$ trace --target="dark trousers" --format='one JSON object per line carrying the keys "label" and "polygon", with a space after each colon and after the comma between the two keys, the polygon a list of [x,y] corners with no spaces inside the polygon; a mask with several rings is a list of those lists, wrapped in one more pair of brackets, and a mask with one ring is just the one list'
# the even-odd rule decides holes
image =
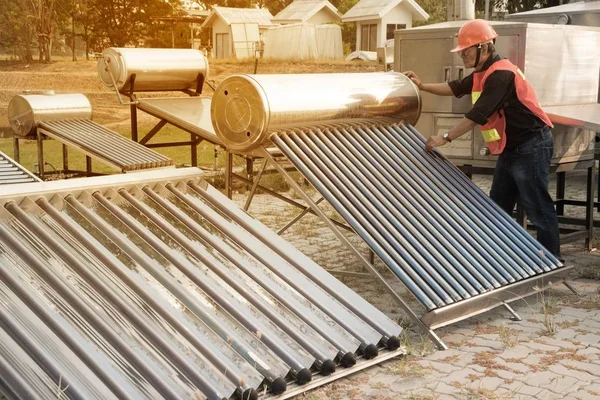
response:
{"label": "dark trousers", "polygon": [[501,154],[496,164],[490,196],[503,210],[511,214],[518,200],[531,222],[536,228],[538,241],[550,252],[556,256],[560,257],[560,245],[559,230],[555,207],[552,199],[548,191],[548,177],[554,146],[553,139],[550,129],[546,127],[541,133],[516,147]]}

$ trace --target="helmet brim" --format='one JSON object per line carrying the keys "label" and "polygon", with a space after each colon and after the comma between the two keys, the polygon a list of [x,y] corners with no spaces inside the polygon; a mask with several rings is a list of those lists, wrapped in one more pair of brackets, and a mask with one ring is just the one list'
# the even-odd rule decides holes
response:
{"label": "helmet brim", "polygon": [[457,46],[451,50],[449,51],[453,53],[461,51],[467,48],[471,47],[471,45],[467,46],[463,46],[459,45]]}

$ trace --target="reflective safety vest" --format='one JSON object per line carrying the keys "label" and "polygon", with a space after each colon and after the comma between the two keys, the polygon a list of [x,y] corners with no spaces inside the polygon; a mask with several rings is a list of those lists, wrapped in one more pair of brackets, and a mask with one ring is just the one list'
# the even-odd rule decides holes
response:
{"label": "reflective safety vest", "polygon": [[[487,78],[496,70],[508,70],[513,72],[516,91],[517,96],[520,102],[547,125],[552,128],[553,125],[548,117],[541,107],[534,92],[533,88],[519,68],[508,60],[504,59],[495,62],[485,71],[473,73],[472,104],[475,104],[482,92]],[[501,108],[490,116],[486,124],[480,126],[481,132],[488,148],[491,154],[500,154],[504,150],[506,143],[506,122],[504,110]]]}

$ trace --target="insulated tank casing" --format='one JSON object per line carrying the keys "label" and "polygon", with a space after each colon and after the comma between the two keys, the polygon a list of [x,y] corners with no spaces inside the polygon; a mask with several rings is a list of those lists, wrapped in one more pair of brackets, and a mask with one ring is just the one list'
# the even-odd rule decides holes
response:
{"label": "insulated tank casing", "polygon": [[271,132],[281,128],[305,126],[312,123],[384,116],[396,118],[404,123],[415,124],[421,114],[421,104],[419,91],[412,81],[402,74],[395,72],[376,72],[372,73],[306,74],[259,75],[234,75],[225,79],[216,89],[211,104],[211,118],[217,135],[228,149],[243,152],[253,150],[267,140]]}
{"label": "insulated tank casing", "polygon": [[8,117],[10,126],[17,135],[23,137],[35,134],[38,123],[42,121],[64,120],[71,119],[91,119],[92,113],[92,108],[90,102],[86,96],[82,94],[59,94],[49,93],[47,94],[27,94],[14,96],[9,103],[8,108]]}
{"label": "insulated tank casing", "polygon": [[131,78],[135,73],[135,79],[133,87],[134,92],[143,91],[177,91],[189,89],[196,89],[198,76],[201,72],[206,80],[209,70],[208,62],[205,56],[200,50],[190,49],[162,49],[140,48],[107,48],[102,53],[97,65],[97,71],[100,79],[104,85],[110,88],[114,88],[115,84],[118,91],[123,92],[131,91]]}

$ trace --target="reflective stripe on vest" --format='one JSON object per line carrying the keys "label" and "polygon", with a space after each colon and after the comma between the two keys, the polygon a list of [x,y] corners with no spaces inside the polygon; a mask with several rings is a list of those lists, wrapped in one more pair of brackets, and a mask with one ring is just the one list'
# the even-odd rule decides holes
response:
{"label": "reflective stripe on vest", "polygon": [[[501,137],[497,129],[489,129],[485,130],[480,128],[484,141],[487,143],[491,142],[495,142],[501,139]],[[472,100],[472,105],[473,103],[474,105],[481,95],[481,92],[477,91],[473,91],[471,96]]]}

